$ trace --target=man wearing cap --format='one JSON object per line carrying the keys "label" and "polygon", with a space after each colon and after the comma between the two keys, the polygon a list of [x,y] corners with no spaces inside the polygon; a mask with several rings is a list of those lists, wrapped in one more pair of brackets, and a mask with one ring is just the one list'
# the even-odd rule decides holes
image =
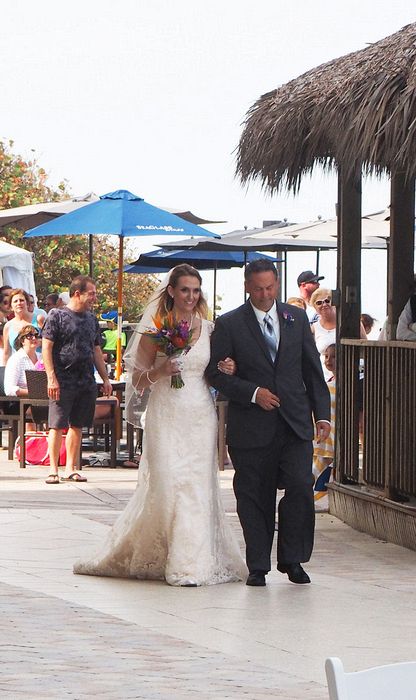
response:
{"label": "man wearing cap", "polygon": [[319,319],[315,309],[310,303],[310,299],[313,292],[320,287],[319,281],[325,277],[316,275],[312,270],[302,271],[296,280],[299,288],[299,294],[305,301],[307,305],[306,312],[310,323],[314,323]]}
{"label": "man wearing cap", "polygon": [[[105,342],[102,348],[103,352],[107,354],[107,361],[111,361],[116,355],[117,342],[118,334],[117,329],[118,315],[117,311],[114,310],[101,314],[100,319],[107,322],[107,327],[102,334]],[[123,349],[126,347],[126,333],[122,331],[121,340],[121,345]]]}

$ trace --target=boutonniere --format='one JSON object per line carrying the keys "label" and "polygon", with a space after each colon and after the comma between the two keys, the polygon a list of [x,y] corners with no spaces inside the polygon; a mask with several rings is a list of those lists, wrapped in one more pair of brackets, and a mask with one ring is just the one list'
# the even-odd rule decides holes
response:
{"label": "boutonniere", "polygon": [[285,311],[282,312],[283,322],[285,327],[291,327],[291,326],[294,322],[295,319],[294,318],[289,312]]}

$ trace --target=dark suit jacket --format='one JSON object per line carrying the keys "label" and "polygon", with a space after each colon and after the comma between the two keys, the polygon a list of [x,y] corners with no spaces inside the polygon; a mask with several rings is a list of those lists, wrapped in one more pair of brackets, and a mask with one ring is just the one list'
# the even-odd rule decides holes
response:
{"label": "dark suit jacket", "polygon": [[[302,440],[312,440],[314,435],[312,413],[315,420],[330,420],[330,401],[329,392],[324,379],[319,356],[306,314],[303,310],[293,306],[276,302],[280,327],[280,343],[274,364],[268,351],[263,334],[249,300],[243,306],[218,318],[211,339],[211,358],[205,373],[210,384],[229,399],[227,430],[227,441],[230,446],[245,448],[264,446],[271,442],[277,429],[276,410]],[[281,407],[268,412],[250,401],[257,386],[267,388],[280,398]],[[237,374],[232,376],[221,373],[217,368],[218,360],[231,356],[237,362]]]}

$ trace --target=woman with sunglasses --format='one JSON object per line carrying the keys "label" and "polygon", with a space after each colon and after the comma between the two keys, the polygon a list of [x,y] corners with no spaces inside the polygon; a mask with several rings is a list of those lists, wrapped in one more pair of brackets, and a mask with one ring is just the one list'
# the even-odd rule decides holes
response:
{"label": "woman with sunglasses", "polygon": [[19,332],[14,342],[14,346],[16,351],[9,359],[6,364],[4,379],[4,386],[6,395],[15,396],[28,396],[25,370],[34,370],[38,359],[36,351],[40,343],[39,331],[32,325],[26,324]]}
{"label": "woman with sunglasses", "polygon": [[317,321],[311,325],[318,351],[321,353],[331,344],[335,342],[336,324],[336,307],[332,305],[331,294],[331,290],[323,288],[318,288],[311,296],[311,304],[316,311],[319,317]]}
{"label": "woman with sunglasses", "polygon": [[[313,292],[310,301],[318,315],[318,320],[310,326],[314,335],[316,344],[318,351],[322,356],[328,346],[336,342],[336,307],[332,305],[331,290],[320,287]],[[323,368],[325,379],[328,380],[328,373],[322,360]]]}
{"label": "woman with sunglasses", "polygon": [[[311,329],[314,335],[316,344],[318,351],[321,355],[321,358],[325,379],[328,380],[330,375],[324,364],[323,354],[328,346],[336,343],[336,307],[332,305],[332,295],[331,290],[319,287],[311,296],[311,304],[315,309],[319,317],[317,321],[311,325]],[[360,327],[360,339],[366,339],[367,337],[361,322]]]}

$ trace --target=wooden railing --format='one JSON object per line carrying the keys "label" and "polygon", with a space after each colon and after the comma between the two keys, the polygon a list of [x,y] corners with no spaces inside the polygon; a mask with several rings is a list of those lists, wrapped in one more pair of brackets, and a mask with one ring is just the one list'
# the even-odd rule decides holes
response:
{"label": "wooden railing", "polygon": [[[381,490],[384,495],[392,497],[398,493],[410,497],[416,497],[416,425],[416,343],[396,341],[369,341],[342,339],[339,348],[339,371],[337,375],[337,424],[336,481],[362,483]],[[363,430],[362,471],[360,467],[359,440],[359,415],[360,391],[363,398]]]}

